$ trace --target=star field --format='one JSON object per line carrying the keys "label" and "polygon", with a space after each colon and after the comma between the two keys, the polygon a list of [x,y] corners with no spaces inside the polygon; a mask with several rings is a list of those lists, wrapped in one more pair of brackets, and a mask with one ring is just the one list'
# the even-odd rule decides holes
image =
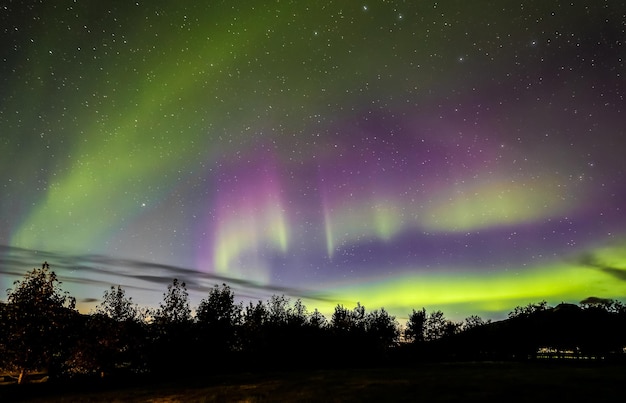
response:
{"label": "star field", "polygon": [[623,299],[626,294],[626,174],[624,117],[626,13],[623,2],[601,1],[308,2],[278,1],[215,2],[29,1],[0,5],[0,246],[0,284],[6,288],[25,271],[47,259],[86,311],[110,284],[123,284],[140,304],[157,304],[172,277],[184,278],[197,299],[217,281],[237,284],[237,296],[255,298],[260,292],[289,294],[327,312],[338,303],[383,307],[401,317],[424,306],[460,319],[473,313],[497,319],[517,305],[542,300],[576,302],[590,296]]}

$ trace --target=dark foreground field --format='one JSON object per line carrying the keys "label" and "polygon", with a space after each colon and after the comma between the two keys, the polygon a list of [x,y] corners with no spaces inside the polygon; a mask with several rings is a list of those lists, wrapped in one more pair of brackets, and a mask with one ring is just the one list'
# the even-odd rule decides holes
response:
{"label": "dark foreground field", "polygon": [[411,368],[395,368],[294,371],[202,377],[196,377],[182,381],[168,381],[131,386],[121,384],[63,387],[49,384],[2,387],[0,391],[0,401],[91,402],[239,402],[309,401],[332,402],[361,401],[457,401],[461,400],[482,401],[626,401],[626,367],[591,363],[575,364],[533,362],[535,363],[446,363],[424,364]]}

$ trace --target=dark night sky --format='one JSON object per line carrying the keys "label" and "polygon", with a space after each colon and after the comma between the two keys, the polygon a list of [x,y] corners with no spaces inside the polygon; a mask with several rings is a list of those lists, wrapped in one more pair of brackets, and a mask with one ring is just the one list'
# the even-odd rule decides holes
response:
{"label": "dark night sky", "polygon": [[626,295],[626,140],[624,111],[626,3],[619,1],[312,1],[25,1],[0,3],[0,284],[3,289],[46,259],[86,312],[111,284],[122,284],[141,305],[156,305],[174,276],[187,282],[195,305],[214,283],[228,282],[241,299],[284,293],[328,314],[338,302],[352,307],[358,300],[369,309],[383,307],[403,318],[414,308],[441,309],[450,317],[460,319],[471,314],[498,319],[515,306],[542,300],[576,302],[590,296],[623,299]]}

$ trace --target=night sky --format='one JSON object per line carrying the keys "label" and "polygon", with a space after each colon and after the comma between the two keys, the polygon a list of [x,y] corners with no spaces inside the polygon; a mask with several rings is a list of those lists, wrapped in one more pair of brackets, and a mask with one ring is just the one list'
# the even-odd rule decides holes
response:
{"label": "night sky", "polygon": [[620,1],[152,1],[7,1],[0,3],[0,299],[15,280],[47,260],[63,281],[62,287],[78,298],[81,311],[89,312],[111,285],[121,284],[140,305],[157,306],[173,277],[187,282],[194,307],[214,284],[228,283],[240,299],[264,299],[273,293],[299,299],[329,315],[338,302],[352,308],[358,300],[369,310],[383,307],[401,319],[420,307],[443,310],[447,317],[460,320],[472,314],[499,319],[516,306],[540,301],[577,303],[589,296],[626,299],[626,80],[626,5]]}

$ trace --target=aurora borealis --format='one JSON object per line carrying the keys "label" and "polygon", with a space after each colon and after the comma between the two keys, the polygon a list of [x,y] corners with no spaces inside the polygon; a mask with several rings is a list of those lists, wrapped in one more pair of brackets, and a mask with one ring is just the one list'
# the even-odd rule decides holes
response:
{"label": "aurora borealis", "polygon": [[499,319],[516,305],[540,301],[576,303],[589,296],[626,299],[626,131],[624,121],[626,9],[620,1],[440,1],[241,1],[24,1],[0,5],[0,285],[4,288],[46,259],[87,311],[111,284],[122,284],[138,303],[156,305],[173,277],[186,280],[195,304],[214,283],[229,282],[241,298],[283,292],[327,313],[338,303],[386,309],[403,318],[414,308],[440,309],[457,320],[472,314]]}

